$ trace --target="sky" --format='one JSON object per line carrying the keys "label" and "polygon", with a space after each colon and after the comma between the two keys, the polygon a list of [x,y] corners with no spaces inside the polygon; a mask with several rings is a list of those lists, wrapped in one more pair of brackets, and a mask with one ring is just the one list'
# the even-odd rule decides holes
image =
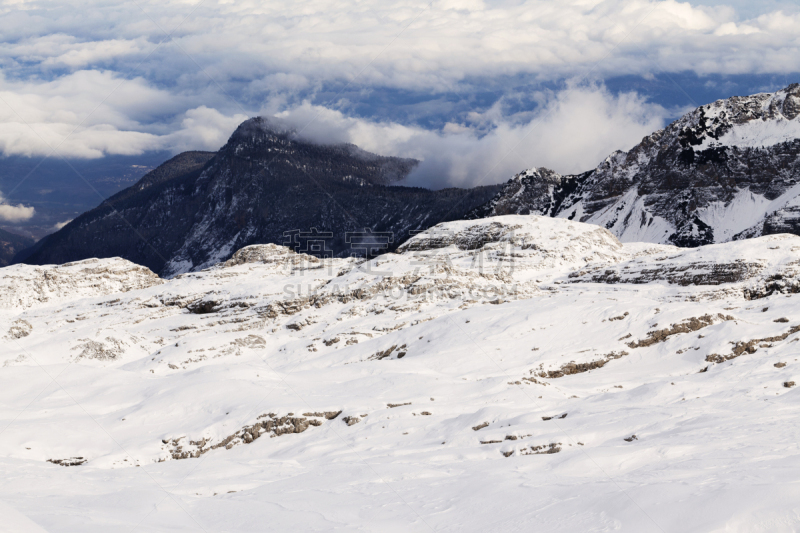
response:
{"label": "sky", "polygon": [[[735,1],[611,0],[444,0],[440,1],[314,0],[287,2],[255,0],[122,1],[106,0],[63,1],[4,0],[0,10],[0,155],[11,157],[86,160],[220,148],[237,125],[252,115],[275,115],[287,120],[307,137],[320,142],[352,142],[369,151],[420,159],[422,163],[406,183],[430,187],[471,186],[504,181],[526,168],[544,166],[566,173],[590,170],[612,151],[632,148],[640,139],[696,106],[733,95],[773,91],[800,80],[800,0]],[[0,221],[16,222],[33,217],[32,209],[15,199],[15,189],[4,181],[0,196]]]}

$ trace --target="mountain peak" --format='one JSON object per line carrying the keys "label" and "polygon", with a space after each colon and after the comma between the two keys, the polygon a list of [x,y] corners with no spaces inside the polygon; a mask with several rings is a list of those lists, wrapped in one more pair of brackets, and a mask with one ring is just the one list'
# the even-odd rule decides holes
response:
{"label": "mountain peak", "polygon": [[290,138],[296,136],[296,129],[288,123],[276,117],[258,116],[247,119],[241,123],[236,129],[231,136],[229,142],[255,138],[264,136],[271,137],[283,137]]}
{"label": "mountain peak", "polygon": [[605,158],[594,170],[578,175],[545,174],[542,169],[533,168],[520,174],[506,184],[503,190],[487,204],[469,213],[474,218],[510,214],[534,213],[594,223],[607,228],[624,242],[643,241],[684,246],[695,246],[775,233],[800,233],[800,187],[796,170],[800,163],[800,85],[795,83],[776,92],[734,97],[701,106],[645,138],[628,152],[617,151]]}
{"label": "mountain peak", "polygon": [[254,244],[291,244],[301,250],[311,244],[320,255],[346,255],[364,252],[353,247],[346,234],[368,230],[386,233],[395,247],[413,231],[426,229],[437,222],[460,218],[471,209],[488,201],[500,187],[435,191],[419,188],[388,186],[404,178],[417,165],[417,160],[375,155],[350,144],[323,144],[304,139],[285,123],[272,117],[255,117],[243,122],[217,154],[195,152],[177,156],[128,188],[43,240],[20,260],[34,264],[60,263],[94,257],[121,257],[143,265],[166,277],[203,269],[230,258],[240,248]]}
{"label": "mountain peak", "polygon": [[701,106],[678,120],[675,124],[681,144],[685,148],[692,148],[695,152],[723,146],[743,148],[757,148],[771,146],[800,137],[800,122],[797,118],[800,114],[800,84],[794,84],[773,93],[763,93],[742,97],[736,96]]}

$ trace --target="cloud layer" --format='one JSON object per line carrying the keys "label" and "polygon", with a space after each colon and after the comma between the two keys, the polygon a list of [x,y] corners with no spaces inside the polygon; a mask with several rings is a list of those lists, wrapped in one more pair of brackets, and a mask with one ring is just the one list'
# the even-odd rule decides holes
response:
{"label": "cloud layer", "polygon": [[[665,111],[634,94],[613,95],[592,81],[613,76],[692,71],[698,74],[800,73],[800,6],[789,2],[741,3],[735,7],[716,1],[682,3],[671,0],[461,0],[380,2],[376,0],[310,0],[288,3],[247,0],[88,2],[17,0],[0,4],[0,69],[0,152],[10,155],[98,158],[106,154],[137,154],[150,150],[217,149],[240,121],[255,114],[277,114],[299,122],[315,122],[308,132],[320,138],[348,140],[375,151],[425,159],[415,179],[420,183],[465,184],[496,180],[530,165],[547,165],[564,172],[591,168],[612,149],[625,148],[663,123]],[[453,115],[443,128],[427,129],[408,121],[390,121],[377,110],[367,117],[357,112],[359,102],[378,88],[422,95],[446,92],[465,95],[491,80],[514,80],[522,76],[541,85],[537,90],[509,85],[495,105]],[[528,112],[511,111],[515,91],[531,103]],[[560,93],[541,90],[548,81],[562,84]],[[435,111],[447,114],[447,104]]]}
{"label": "cloud layer", "polygon": [[471,115],[467,124],[449,123],[441,132],[387,122],[378,122],[349,117],[337,111],[305,104],[278,115],[299,129],[304,137],[321,142],[350,142],[370,151],[420,159],[422,163],[409,180],[409,184],[435,187],[484,185],[506,180],[521,170],[535,166],[545,166],[563,173],[574,173],[591,169],[614,150],[631,148],[645,136],[663,126],[667,111],[660,106],[649,103],[634,93],[613,95],[600,85],[577,85],[560,92],[540,94],[541,104],[535,113],[503,115],[501,102],[484,113]]}

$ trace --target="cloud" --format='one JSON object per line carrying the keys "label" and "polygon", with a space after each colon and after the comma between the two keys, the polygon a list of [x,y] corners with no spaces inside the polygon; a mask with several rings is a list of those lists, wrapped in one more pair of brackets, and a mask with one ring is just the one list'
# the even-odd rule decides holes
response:
{"label": "cloud", "polygon": [[1,78],[0,99],[0,149],[6,155],[23,155],[28,156],[53,154],[82,158],[95,158],[107,154],[137,154],[157,147],[157,136],[147,131],[146,124],[161,112],[179,109],[179,105],[168,92],[153,88],[141,78],[129,80],[107,71],[78,71],[49,82],[7,80]]}
{"label": "cloud", "polygon": [[[765,2],[760,10],[739,1],[735,8],[722,2],[677,2],[673,0],[561,0],[450,1],[404,0],[389,3],[376,0],[307,0],[301,4],[255,0],[208,2],[197,8],[196,2],[174,1],[73,3],[41,0],[6,5],[0,27],[7,43],[0,47],[0,60],[5,68],[22,69],[62,67],[80,69],[120,59],[143,60],[145,70],[162,69],[156,76],[189,84],[206,75],[196,76],[198,65],[221,84],[236,79],[276,81],[282,75],[312,83],[334,79],[400,87],[444,89],[468,76],[489,76],[528,72],[547,78],[571,77],[590,69],[597,72],[636,73],[652,69],[655,60],[669,70],[693,70],[699,73],[796,72],[800,69],[797,42],[800,31],[797,5],[790,2]],[[776,60],[762,63],[767,54]],[[76,8],[87,16],[75,17]]]}
{"label": "cloud", "polygon": [[70,219],[65,221],[54,224],[53,229],[54,231],[58,231],[64,227],[72,221],[74,219]]}
{"label": "cloud", "polygon": [[142,51],[135,41],[121,40],[114,39],[94,42],[78,43],[71,43],[66,51],[58,55],[51,55],[42,61],[42,66],[65,66],[73,68],[77,68],[100,63],[113,58],[118,58],[137,53]]}
{"label": "cloud", "polygon": [[74,158],[97,158],[107,155],[137,155],[149,150],[168,150],[179,151],[191,149],[217,150],[238,124],[248,117],[241,113],[228,116],[204,106],[187,109],[185,100],[164,90],[153,87],[143,78],[127,79],[109,71],[80,70],[49,82],[26,82],[2,80],[0,91],[0,150],[5,155],[40,156],[52,155]]}
{"label": "cloud", "polygon": [[[745,2],[650,0],[449,0],[445,1],[307,0],[300,4],[254,0],[109,2],[98,0],[28,0],[0,3],[0,152],[9,155],[97,158],[110,154],[136,155],[149,150],[217,149],[243,118],[261,113],[325,118],[314,130],[324,138],[342,138],[379,152],[412,155],[426,160],[414,178],[435,183],[472,184],[487,175],[506,175],[525,165],[549,165],[566,172],[590,167],[610,149],[628,145],[662,120],[664,112],[633,94],[615,96],[585,81],[614,76],[693,71],[699,75],[800,72],[800,7],[787,1]],[[387,107],[402,107],[405,94],[415,116],[390,118]],[[489,91],[494,91],[496,103],[475,104],[468,95]],[[445,115],[446,126],[419,127],[426,115]],[[534,113],[512,112],[514,98],[527,101]],[[565,79],[579,80],[559,94],[540,90],[561,85]],[[381,90],[390,96],[378,96],[366,113],[362,103]],[[466,95],[460,105],[437,95]],[[582,120],[587,126],[571,130]]]}
{"label": "cloud", "polygon": [[226,116],[216,110],[203,106],[185,112],[185,117],[181,122],[181,129],[164,137],[164,145],[173,151],[202,150],[217,151],[227,140],[230,135],[240,123],[249,118],[247,114],[236,114],[232,116]]}
{"label": "cloud", "polygon": [[337,111],[311,105],[307,103],[278,115],[301,131],[302,136],[318,142],[351,142],[369,151],[416,158],[423,162],[409,179],[407,184],[433,187],[482,185],[504,181],[520,171],[535,166],[545,166],[563,173],[576,173],[594,168],[614,150],[631,148],[645,136],[662,127],[669,112],[660,106],[650,103],[635,93],[611,94],[604,86],[571,84],[564,91],[540,94],[541,104],[535,113],[504,115],[501,102],[483,114],[473,114],[469,123],[448,125],[439,132],[387,122],[378,122],[346,116]]}
{"label": "cloud", "polygon": [[7,204],[1,192],[0,194],[0,220],[14,223],[27,221],[33,217],[35,213],[35,209],[32,207],[27,207],[21,204],[14,206],[16,205]]}

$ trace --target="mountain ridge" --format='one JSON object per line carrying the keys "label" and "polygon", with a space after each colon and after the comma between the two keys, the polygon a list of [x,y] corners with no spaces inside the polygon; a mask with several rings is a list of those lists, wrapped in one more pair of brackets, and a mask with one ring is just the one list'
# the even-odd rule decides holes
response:
{"label": "mountain ridge", "polygon": [[176,156],[141,179],[137,184],[120,192],[15,258],[15,262],[38,264],[63,263],[94,257],[123,257],[167,277],[207,267],[229,258],[236,250],[251,244],[281,244],[298,236],[306,240],[296,241],[298,249],[312,241],[321,245],[319,254],[340,256],[358,252],[348,235],[366,231],[383,234],[383,248],[392,249],[413,233],[441,221],[462,218],[467,211],[488,201],[499,189],[498,185],[472,189],[444,189],[439,191],[394,185],[419,163],[415,160],[370,154],[351,144],[324,145],[299,138],[295,133],[259,116],[243,122],[218,152],[187,152]]}
{"label": "mountain ridge", "polygon": [[800,233],[800,192],[797,173],[800,158],[800,84],[793,84],[780,91],[725,99],[701,106],[645,138],[628,152],[615,151],[594,169],[580,174],[562,175],[547,169],[529,169],[512,178],[490,202],[471,211],[466,217],[471,219],[504,214],[533,213],[568,218],[601,225],[626,242],[641,240],[655,243],[694,246],[775,233]]}

